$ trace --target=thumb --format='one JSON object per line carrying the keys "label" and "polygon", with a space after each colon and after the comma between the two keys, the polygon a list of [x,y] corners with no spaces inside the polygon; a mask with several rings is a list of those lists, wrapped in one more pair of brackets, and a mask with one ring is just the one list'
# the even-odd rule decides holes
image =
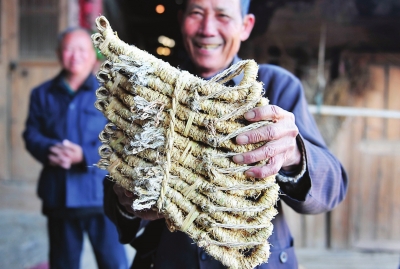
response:
{"label": "thumb", "polygon": [[62,144],[67,147],[71,145],[71,142],[69,140],[65,139],[62,141]]}

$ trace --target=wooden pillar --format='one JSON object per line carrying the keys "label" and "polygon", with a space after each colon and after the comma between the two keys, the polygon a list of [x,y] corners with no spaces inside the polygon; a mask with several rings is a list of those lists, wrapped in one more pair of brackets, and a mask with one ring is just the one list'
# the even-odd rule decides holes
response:
{"label": "wooden pillar", "polygon": [[0,134],[1,132],[0,141],[0,180],[7,180],[11,178],[10,172],[11,148],[9,141],[11,132],[10,131],[10,125],[11,119],[10,115],[11,103],[11,71],[15,66],[18,51],[17,42],[18,35],[17,26],[18,21],[17,19],[18,1],[14,1],[0,0],[0,24],[1,30],[0,59],[0,85],[0,111]]}

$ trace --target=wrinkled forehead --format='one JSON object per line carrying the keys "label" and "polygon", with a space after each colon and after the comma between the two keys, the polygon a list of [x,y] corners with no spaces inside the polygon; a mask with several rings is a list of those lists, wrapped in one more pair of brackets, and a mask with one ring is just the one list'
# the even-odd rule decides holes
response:
{"label": "wrinkled forehead", "polygon": [[193,5],[210,4],[220,9],[228,8],[236,8],[236,7],[240,9],[242,17],[243,17],[248,13],[251,0],[184,0],[183,3],[183,8],[185,11],[188,6],[193,7]]}
{"label": "wrinkled forehead", "polygon": [[59,48],[61,48],[69,45],[70,44],[80,44],[83,46],[92,46],[92,43],[90,35],[85,29],[78,28],[62,33],[59,37]]}

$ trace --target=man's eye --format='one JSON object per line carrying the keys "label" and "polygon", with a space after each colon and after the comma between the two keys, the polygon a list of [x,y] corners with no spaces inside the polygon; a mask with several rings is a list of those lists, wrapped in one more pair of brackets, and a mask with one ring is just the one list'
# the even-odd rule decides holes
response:
{"label": "man's eye", "polygon": [[189,14],[194,15],[201,15],[201,12],[198,10],[193,10],[189,12],[191,13]]}

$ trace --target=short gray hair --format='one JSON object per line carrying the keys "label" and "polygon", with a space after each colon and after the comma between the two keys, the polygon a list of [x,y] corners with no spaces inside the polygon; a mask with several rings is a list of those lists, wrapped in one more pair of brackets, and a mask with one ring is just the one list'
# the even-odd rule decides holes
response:
{"label": "short gray hair", "polygon": [[[249,9],[251,0],[240,0],[241,12],[242,17],[243,17],[249,13]],[[183,10],[186,10],[187,5],[187,1],[189,0],[184,0],[183,3]]]}
{"label": "short gray hair", "polygon": [[88,30],[84,28],[77,26],[73,26],[75,27],[69,27],[64,30],[58,34],[57,39],[57,50],[60,50],[61,48],[62,43],[64,39],[68,34],[76,32],[80,32],[81,31],[87,33],[89,37],[91,36],[91,32]]}

